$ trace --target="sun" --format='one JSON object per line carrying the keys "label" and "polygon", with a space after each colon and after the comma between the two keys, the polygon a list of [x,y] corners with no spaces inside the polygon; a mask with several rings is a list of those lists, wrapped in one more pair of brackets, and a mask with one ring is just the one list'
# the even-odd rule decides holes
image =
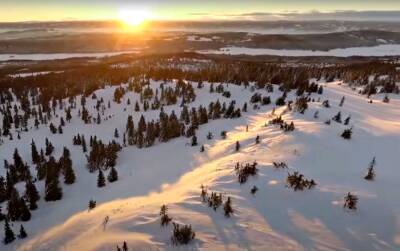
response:
{"label": "sun", "polygon": [[151,15],[149,14],[151,13],[146,10],[136,9],[133,9],[129,10],[120,10],[118,16],[120,21],[124,26],[125,27],[130,29],[134,28],[134,29],[139,27],[142,24],[149,19]]}

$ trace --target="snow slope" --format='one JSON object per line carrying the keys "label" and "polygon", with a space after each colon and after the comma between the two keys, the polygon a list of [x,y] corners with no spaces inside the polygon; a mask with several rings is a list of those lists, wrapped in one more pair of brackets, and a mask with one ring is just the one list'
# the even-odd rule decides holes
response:
{"label": "snow slope", "polygon": [[[262,106],[260,110],[249,109],[242,118],[233,120],[217,120],[201,126],[197,134],[200,145],[205,144],[206,152],[199,153],[199,147],[188,147],[189,139],[181,138],[148,148],[126,147],[119,155],[117,166],[120,180],[103,188],[96,188],[97,175],[89,174],[85,167],[85,159],[80,148],[72,145],[72,136],[79,132],[87,136],[95,134],[107,141],[112,139],[115,126],[122,132],[128,114],[132,114],[134,101],[130,106],[129,111],[121,112],[128,97],[133,100],[138,97],[130,93],[126,95],[121,105],[113,104],[110,113],[114,116],[100,125],[85,125],[74,116],[72,124],[66,126],[62,135],[50,135],[47,127],[23,135],[20,141],[5,142],[0,148],[0,155],[11,159],[14,147],[18,147],[24,160],[30,160],[30,142],[33,137],[39,147],[44,146],[44,137],[49,137],[57,149],[55,156],[60,156],[64,144],[70,149],[78,182],[70,187],[63,186],[64,198],[60,201],[52,203],[40,201],[38,210],[33,212],[32,220],[24,225],[30,235],[26,242],[18,241],[8,246],[3,246],[4,250],[116,250],[116,245],[126,241],[131,250],[193,250],[197,249],[228,250],[398,250],[400,246],[400,196],[397,190],[400,173],[396,164],[400,147],[400,99],[393,96],[389,104],[381,103],[382,97],[376,96],[373,104],[368,104],[366,98],[335,82],[325,85],[323,96],[313,94],[314,98],[329,99],[332,108],[323,108],[320,102],[310,103],[310,107],[303,115],[291,112],[284,113],[283,118],[288,121],[295,121],[296,131],[286,134],[274,126],[264,126],[271,117],[271,111],[274,105]],[[160,227],[159,211],[161,204],[168,204],[169,214],[176,222],[192,225],[196,235],[195,241],[188,246],[180,248],[172,246],[170,240],[172,226]],[[201,202],[199,187],[203,184],[211,191],[217,191],[232,198],[234,214],[231,218],[225,218],[220,207],[216,212]],[[287,172],[297,170],[309,178],[313,178],[318,184],[314,189],[296,192],[284,186]],[[236,162],[246,163],[258,161],[259,174],[240,186],[233,170]],[[333,121],[330,126],[324,124],[325,120],[335,115],[340,110],[343,116],[352,115],[350,124],[354,126],[353,138],[348,142],[339,136],[346,127]],[[205,88],[197,92],[198,97],[192,106],[208,104],[212,100],[229,101],[218,94],[209,94],[207,83]],[[249,89],[230,85],[229,89],[240,108],[252,94]],[[345,211],[342,206],[344,194],[352,192],[359,196],[359,209],[354,212]],[[373,156],[377,159],[377,179],[371,182],[362,179]],[[113,87],[97,91],[97,97],[103,97],[105,101],[112,99]],[[275,161],[286,161],[290,170],[275,170],[271,163]],[[93,211],[87,212],[87,203],[93,197],[99,204]],[[223,140],[218,136],[223,129],[228,131],[228,138]],[[159,116],[157,111],[146,112],[146,118]],[[234,143],[240,140],[241,148],[239,152],[234,152]],[[260,189],[254,196],[249,193],[254,184]],[[276,87],[272,97],[273,101],[282,94]],[[343,107],[337,107],[342,96],[347,97]],[[213,140],[207,140],[206,135],[210,130],[215,136]],[[165,111],[179,110],[179,106],[170,106]],[[259,134],[262,143],[255,145],[255,138]],[[318,109],[320,118],[316,119],[312,116]],[[276,109],[276,114],[282,113],[286,107]],[[107,215],[110,219],[107,225],[102,224]],[[133,112],[136,122],[141,113]],[[20,223],[14,223],[14,229],[18,229]],[[88,97],[88,104],[95,103]],[[39,189],[43,195],[43,185]],[[250,131],[244,130],[247,124]]]}
{"label": "snow slope", "polygon": [[287,56],[291,57],[308,56],[329,56],[340,57],[363,56],[395,56],[400,55],[400,45],[396,44],[386,44],[370,47],[355,47],[338,49],[334,49],[327,51],[301,50],[281,50],[277,49],[257,48],[235,47],[225,47],[218,50],[210,50],[198,51],[199,53],[212,54],[216,54],[239,55],[243,54],[248,55],[264,55]]}

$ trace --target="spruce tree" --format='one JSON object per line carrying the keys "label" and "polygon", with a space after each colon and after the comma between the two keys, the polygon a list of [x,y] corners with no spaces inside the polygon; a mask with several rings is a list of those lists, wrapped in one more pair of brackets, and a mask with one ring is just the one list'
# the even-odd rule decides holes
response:
{"label": "spruce tree", "polygon": [[191,146],[197,146],[198,145],[197,140],[197,139],[196,135],[193,135],[192,138],[191,142]]}
{"label": "spruce tree", "polygon": [[21,239],[23,239],[27,237],[27,234],[22,224],[21,224],[19,233],[18,237]]}
{"label": "spruce tree", "polygon": [[129,251],[128,248],[126,241],[124,241],[122,248],[123,251]]}
{"label": "spruce tree", "polygon": [[28,208],[24,199],[22,197],[20,200],[20,209],[21,213],[20,220],[23,221],[29,221],[31,218],[31,214]]}
{"label": "spruce tree", "polygon": [[239,141],[236,141],[235,147],[235,151],[239,151],[240,149],[240,145]]}
{"label": "spruce tree", "polygon": [[47,166],[47,170],[45,184],[45,200],[48,201],[53,201],[60,200],[62,197],[62,189],[59,185],[59,179],[57,163],[55,162],[54,158],[50,158],[50,159]]}
{"label": "spruce tree", "polygon": [[65,184],[73,184],[75,181],[76,177],[73,169],[71,165],[67,165],[65,168],[64,181]]}
{"label": "spruce tree", "polygon": [[89,205],[88,208],[89,206],[89,211],[95,208],[96,206],[96,201],[92,199],[89,201]]}
{"label": "spruce tree", "polygon": [[14,233],[11,228],[9,224],[9,223],[8,219],[5,220],[4,231],[4,236],[5,236],[3,240],[4,244],[8,244],[14,241],[15,240],[15,236]]}
{"label": "spruce tree", "polygon": [[10,198],[7,205],[8,217],[11,221],[15,221],[20,219],[21,215],[21,206],[20,204],[21,200],[18,191],[14,188],[16,187],[12,187]]}
{"label": "spruce tree", "polygon": [[107,178],[110,183],[114,182],[118,180],[118,174],[115,168],[113,167],[112,167],[109,174]]}
{"label": "spruce tree", "polygon": [[168,207],[166,205],[162,205],[160,210],[161,222],[161,226],[168,225],[169,223],[169,222],[173,219],[168,216]]}
{"label": "spruce tree", "polygon": [[84,153],[87,152],[87,148],[85,138],[82,134],[82,148]]}
{"label": "spruce tree", "polygon": [[4,202],[7,199],[6,184],[5,180],[3,176],[0,176],[0,203]]}
{"label": "spruce tree", "polygon": [[228,217],[230,217],[233,212],[233,210],[231,204],[231,200],[229,196],[227,200],[224,204],[224,208],[223,206],[225,216]]}
{"label": "spruce tree", "polygon": [[104,187],[105,185],[105,178],[103,173],[101,169],[99,169],[98,177],[97,182],[97,186],[100,187]]}
{"label": "spruce tree", "polygon": [[40,198],[40,196],[34,184],[30,178],[26,183],[25,190],[26,188],[25,195],[26,198],[29,203],[29,208],[30,210],[34,210],[37,208],[37,204],[36,203]]}
{"label": "spruce tree", "polygon": [[32,162],[36,164],[40,159],[39,153],[38,152],[34,141],[33,140],[32,138],[31,148]]}
{"label": "spruce tree", "polygon": [[345,99],[344,95],[341,99],[340,104],[339,102],[339,107],[342,107],[344,103]]}

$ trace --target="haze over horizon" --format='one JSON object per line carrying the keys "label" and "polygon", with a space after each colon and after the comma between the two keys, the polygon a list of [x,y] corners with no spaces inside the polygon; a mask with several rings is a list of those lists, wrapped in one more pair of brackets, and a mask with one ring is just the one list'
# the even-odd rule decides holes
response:
{"label": "haze over horizon", "polygon": [[323,2],[315,0],[287,0],[278,2],[269,0],[231,1],[222,0],[218,1],[185,1],[179,0],[165,1],[157,0],[150,3],[143,3],[143,1],[129,1],[119,0],[111,2],[103,0],[92,1],[88,0],[60,0],[56,1],[42,0],[35,1],[23,0],[14,1],[8,0],[2,0],[0,11],[0,22],[44,21],[99,20],[119,20],[122,11],[145,12],[147,20],[187,20],[191,21],[206,20],[247,20],[251,21],[292,20],[333,20],[356,21],[400,21],[400,1],[392,0],[383,0],[378,2],[373,0],[350,0],[346,1],[340,0]]}

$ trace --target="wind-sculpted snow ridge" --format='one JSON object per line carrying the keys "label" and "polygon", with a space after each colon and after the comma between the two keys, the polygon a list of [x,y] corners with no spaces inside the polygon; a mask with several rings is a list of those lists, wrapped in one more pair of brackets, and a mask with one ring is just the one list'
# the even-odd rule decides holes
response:
{"label": "wind-sculpted snow ridge", "polygon": [[[286,110],[285,106],[276,109],[275,115],[282,114],[283,121],[293,121],[296,129],[292,132],[284,133],[276,126],[268,125],[274,105],[262,106],[260,110],[252,110],[235,120],[217,120],[200,127],[197,135],[199,144],[205,146],[205,152],[199,152],[199,147],[190,147],[183,138],[149,148],[139,149],[124,149],[118,160],[119,170],[123,173],[119,182],[101,190],[81,182],[78,189],[72,188],[66,192],[67,198],[50,208],[61,211],[64,204],[77,204],[60,218],[50,213],[51,221],[46,221],[46,214],[35,215],[34,219],[27,225],[27,229],[38,229],[23,245],[11,247],[21,250],[114,250],[126,240],[129,250],[353,250],[398,250],[400,246],[400,196],[397,190],[400,174],[397,161],[400,150],[400,99],[396,96],[391,97],[390,103],[383,103],[380,95],[374,96],[372,105],[364,96],[356,94],[349,88],[336,82],[324,85],[324,95],[312,94],[312,98],[329,99],[330,108],[323,108],[320,102],[310,102],[305,114]],[[160,207],[164,204],[168,206],[168,214],[174,222],[191,225],[196,234],[195,239],[186,246],[176,248],[171,241],[172,223],[166,226],[160,226]],[[222,207],[214,210],[201,200],[201,185],[208,191],[222,193],[224,202],[229,195],[232,201],[233,213],[232,217],[225,217]],[[286,174],[298,171],[306,177],[315,180],[317,185],[310,190],[294,191],[286,186]],[[235,170],[236,163],[252,163],[257,162],[258,174],[250,176],[244,184],[239,184]],[[327,119],[331,119],[339,110],[343,116],[351,115],[352,140],[345,140],[339,136],[347,126],[332,121],[329,126],[324,123]],[[359,197],[358,210],[350,211],[343,209],[343,197],[350,191]],[[240,103],[248,101],[251,93],[233,85],[229,89]],[[369,161],[376,156],[376,179],[372,182],[364,180]],[[89,194],[101,203],[91,211],[83,210],[89,198]],[[206,96],[201,94],[195,101],[207,103]],[[274,163],[284,162],[288,167],[274,168]],[[276,90],[272,95],[272,100],[280,96],[281,92]],[[226,139],[221,139],[220,134],[225,129],[228,133]],[[209,131],[215,135],[210,141],[206,137]],[[239,140],[240,150],[235,152],[235,144]],[[343,106],[338,106],[344,95],[345,99]],[[255,185],[258,189],[254,194],[250,192]],[[258,135],[260,139],[259,145],[254,141]],[[94,183],[93,176],[85,181]],[[35,221],[37,215],[43,218]],[[40,225],[41,220],[45,222],[44,226]],[[293,98],[292,92],[287,99]]]}

